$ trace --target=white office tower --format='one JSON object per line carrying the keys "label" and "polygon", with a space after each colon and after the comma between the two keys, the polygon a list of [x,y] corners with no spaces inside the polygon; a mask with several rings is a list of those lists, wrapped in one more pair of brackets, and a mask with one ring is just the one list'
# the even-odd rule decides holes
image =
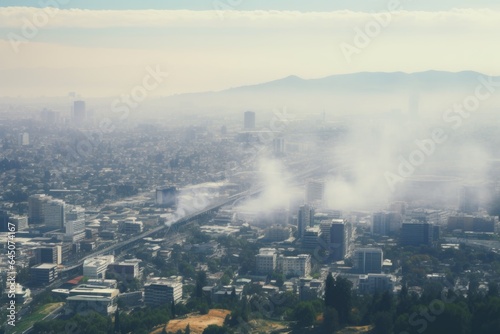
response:
{"label": "white office tower", "polygon": [[279,256],[279,265],[284,275],[288,276],[309,277],[311,270],[311,255],[307,254],[301,254],[297,256]]}
{"label": "white office tower", "polygon": [[54,199],[50,199],[50,200],[42,204],[43,220],[46,226],[48,226],[61,229],[65,227],[65,202],[62,200]]}
{"label": "white office tower", "polygon": [[66,236],[73,239],[77,236],[80,236],[74,240],[72,241],[77,241],[84,238],[85,224],[85,209],[79,206],[71,206],[66,213],[65,232]]}
{"label": "white office tower", "polygon": [[317,207],[322,207],[324,198],[325,189],[325,185],[324,181],[320,180],[311,180],[307,182],[306,193],[306,202],[309,204],[314,205]]}
{"label": "white office tower", "polygon": [[21,132],[18,136],[18,145],[21,146],[28,146],[30,142],[29,139],[29,134],[26,132],[22,133]]}
{"label": "white office tower", "polygon": [[270,248],[261,248],[256,256],[256,269],[258,273],[263,274],[271,274],[276,270],[277,266],[277,253],[276,249]]}
{"label": "white office tower", "polygon": [[105,275],[108,265],[114,262],[114,256],[110,255],[106,256],[102,256],[86,259],[83,264],[83,275],[88,278],[99,279],[105,278]]}

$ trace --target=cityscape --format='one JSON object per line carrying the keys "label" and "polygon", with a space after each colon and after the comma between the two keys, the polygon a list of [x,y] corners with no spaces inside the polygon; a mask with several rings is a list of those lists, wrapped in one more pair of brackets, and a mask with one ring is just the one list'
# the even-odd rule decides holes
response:
{"label": "cityscape", "polygon": [[[241,333],[500,334],[500,117],[500,83],[493,30],[499,26],[500,7],[492,1],[451,1],[447,4],[394,2],[377,4],[317,1],[311,4],[251,1],[122,2],[100,1],[6,1],[0,5],[0,49],[5,58],[0,67],[0,281],[0,333],[225,334]],[[458,23],[467,21],[467,34]]]}

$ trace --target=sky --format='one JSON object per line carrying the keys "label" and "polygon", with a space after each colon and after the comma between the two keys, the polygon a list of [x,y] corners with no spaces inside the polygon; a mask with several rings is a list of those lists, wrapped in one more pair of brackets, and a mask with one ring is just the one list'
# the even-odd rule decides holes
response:
{"label": "sky", "polygon": [[473,1],[381,0],[351,1],[256,1],[244,0],[150,1],[54,0],[22,1],[0,1],[0,96],[64,96],[73,91],[84,97],[120,96],[143,84],[151,69],[159,69],[169,76],[147,94],[162,96],[191,92],[212,91],[269,81],[292,75],[308,78],[318,78],[330,75],[365,71],[378,72],[414,72],[430,70],[458,71],[472,70],[491,75],[499,75],[498,56],[500,49],[497,42],[500,25],[500,5],[498,1],[477,0]]}

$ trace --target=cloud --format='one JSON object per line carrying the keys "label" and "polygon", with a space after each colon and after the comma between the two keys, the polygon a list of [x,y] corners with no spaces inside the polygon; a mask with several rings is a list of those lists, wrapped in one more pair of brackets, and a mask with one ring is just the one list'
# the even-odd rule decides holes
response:
{"label": "cloud", "polygon": [[[122,27],[167,27],[192,28],[211,27],[215,28],[240,27],[252,27],[256,28],[275,27],[290,27],[291,22],[295,25],[307,25],[317,27],[351,26],[379,17],[387,17],[389,11],[382,11],[377,13],[359,12],[347,10],[324,12],[276,11],[271,10],[241,11],[232,10],[220,11],[215,10],[203,11],[181,10],[102,10],[68,9],[21,7],[5,7],[0,9],[0,27],[7,28],[20,28],[28,21],[34,23],[38,22],[49,28],[84,28],[92,29]],[[391,19],[398,23],[404,23],[409,26],[419,27],[423,25],[464,27],[470,25],[487,27],[498,27],[500,20],[500,12],[488,9],[455,9],[450,11],[432,12],[398,10],[390,13]]]}

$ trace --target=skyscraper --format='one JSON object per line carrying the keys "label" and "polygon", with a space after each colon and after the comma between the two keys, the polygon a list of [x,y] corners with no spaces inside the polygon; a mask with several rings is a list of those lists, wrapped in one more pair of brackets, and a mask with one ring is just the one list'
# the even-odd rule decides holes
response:
{"label": "skyscraper", "polygon": [[307,205],[303,205],[299,208],[298,217],[298,228],[299,238],[303,238],[306,228],[313,226],[314,222],[314,209],[312,206],[305,204]]}
{"label": "skyscraper", "polygon": [[86,106],[85,101],[74,101],[73,110],[73,122],[76,126],[80,126],[85,122],[86,118]]}
{"label": "skyscraper", "polygon": [[368,274],[372,273],[379,274],[382,272],[383,256],[383,250],[376,248],[360,248],[355,251],[353,259],[354,261],[354,268],[358,273],[363,274]]}
{"label": "skyscraper", "polygon": [[44,224],[43,217],[44,219],[43,215],[42,206],[43,204],[53,198],[44,194],[36,194],[34,195],[30,196],[28,200],[28,208],[29,224]]}
{"label": "skyscraper", "polygon": [[324,197],[325,187],[324,181],[320,180],[311,180],[307,182],[306,193],[306,200],[308,204],[311,204],[321,206],[323,202]]}
{"label": "skyscraper", "polygon": [[250,111],[246,111],[244,114],[244,129],[247,130],[255,129],[255,125],[256,119],[255,112]]}
{"label": "skyscraper", "polygon": [[478,191],[475,187],[463,186],[460,192],[459,205],[459,210],[464,213],[471,214],[479,211]]}
{"label": "skyscraper", "polygon": [[67,236],[73,236],[79,233],[83,233],[85,229],[85,209],[81,207],[76,206],[71,208],[66,214],[65,225],[65,231]]}
{"label": "skyscraper", "polygon": [[407,246],[432,245],[433,241],[433,225],[429,223],[413,222],[409,222],[407,223],[403,223],[402,227],[401,236],[401,244]]}
{"label": "skyscraper", "polygon": [[43,220],[46,226],[49,226],[61,229],[65,227],[65,202],[61,200],[55,199],[50,199],[42,204]]}
{"label": "skyscraper", "polygon": [[339,261],[344,260],[349,251],[350,245],[351,231],[352,233],[351,226],[345,220],[341,219],[333,219],[330,231],[330,255],[333,261]]}

